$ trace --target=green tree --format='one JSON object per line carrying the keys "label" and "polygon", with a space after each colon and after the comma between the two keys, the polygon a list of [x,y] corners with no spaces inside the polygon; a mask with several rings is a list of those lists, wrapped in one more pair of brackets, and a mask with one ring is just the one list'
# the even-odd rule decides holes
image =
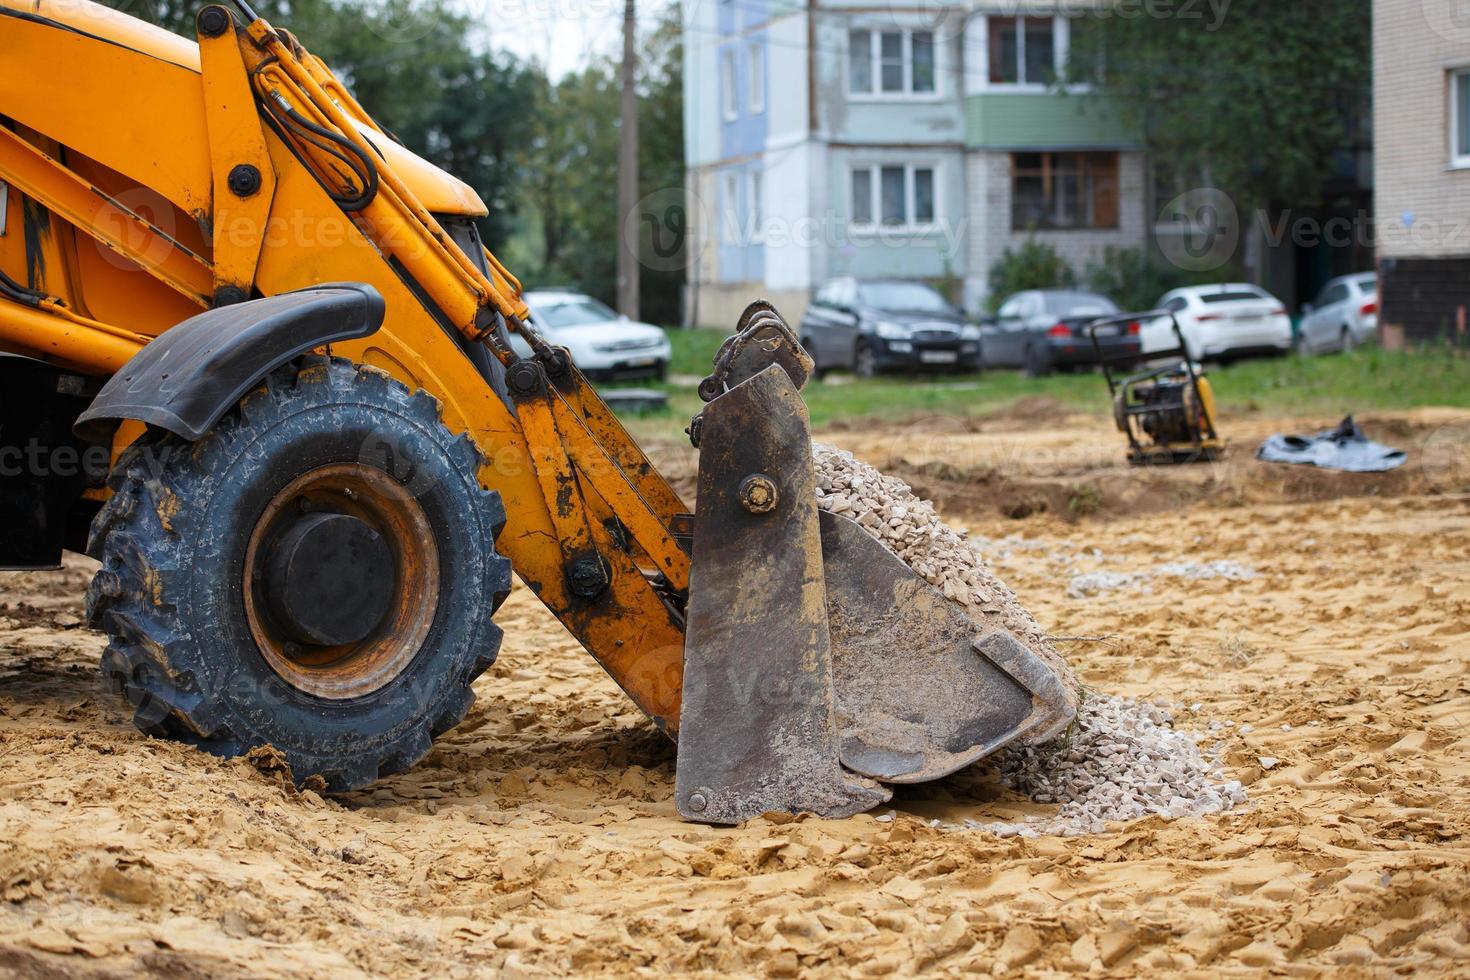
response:
{"label": "green tree", "polygon": [[1208,5],[1175,5],[1170,16],[1142,16],[1136,3],[1120,3],[1075,22],[1069,80],[1092,83],[1140,134],[1166,177],[1205,181],[1229,193],[1243,209],[1283,204],[1310,206],[1320,202],[1323,183],[1336,171],[1336,155],[1352,145],[1368,112],[1371,94],[1370,5],[1362,0],[1318,0],[1310,3],[1275,0],[1234,0],[1217,16]]}
{"label": "green tree", "polygon": [[[682,26],[678,4],[672,4],[645,44],[640,85],[640,133],[639,156],[641,195],[656,195],[661,199],[677,196],[682,203],[685,180],[684,147]],[[656,250],[646,228],[639,245],[644,259],[641,278],[643,317],[653,323],[674,324],[681,322],[683,289],[686,279],[687,252],[679,256],[662,255]]]}
{"label": "green tree", "polygon": [[1151,309],[1163,295],[1177,288],[1208,283],[1237,281],[1242,273],[1231,264],[1208,272],[1192,272],[1152,257],[1142,249],[1105,248],[1100,260],[1088,264],[1081,278],[1087,289],[1111,297],[1123,310],[1140,311]]}
{"label": "green tree", "polygon": [[1009,295],[1026,290],[1068,287],[1076,283],[1075,271],[1051,245],[1029,238],[1018,245],[1006,249],[988,270],[989,295],[988,302],[993,313]]}
{"label": "green tree", "polygon": [[[525,265],[524,281],[575,287],[612,304],[616,291],[616,255],[622,230],[615,197],[620,119],[618,72],[615,63],[601,59],[545,88],[536,103],[532,136],[525,153],[526,197],[534,212],[525,229],[525,239],[535,239],[535,250],[520,242],[514,253]],[[639,122],[640,196],[683,192],[682,47],[676,6],[646,35],[639,67],[640,118]],[[655,323],[678,323],[685,270],[664,256],[652,259],[646,234],[641,243],[640,279],[643,317]]]}
{"label": "green tree", "polygon": [[616,196],[619,102],[616,74],[610,62],[599,61],[544,88],[536,102],[530,141],[525,156],[527,199],[535,212],[533,223],[539,246],[522,281],[579,288],[610,303],[615,294],[617,215]]}

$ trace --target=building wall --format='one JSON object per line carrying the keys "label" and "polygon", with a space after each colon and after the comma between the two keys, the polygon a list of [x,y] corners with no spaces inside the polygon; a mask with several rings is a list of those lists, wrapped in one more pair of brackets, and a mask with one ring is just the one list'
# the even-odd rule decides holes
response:
{"label": "building wall", "polygon": [[[692,253],[699,257],[689,271],[689,316],[700,323],[726,326],[756,295],[771,297],[792,321],[798,320],[815,285],[835,274],[965,280],[968,300],[979,300],[989,265],[1018,235],[1010,229],[1009,155],[998,150],[1136,149],[1102,100],[1055,92],[1043,84],[990,84],[986,72],[988,20],[964,5],[936,6],[929,0],[827,0],[812,8],[803,0],[686,0],[686,120]],[[928,31],[934,35],[934,93],[851,92],[849,42],[854,29]],[[918,228],[853,227],[851,208],[853,167],[933,167],[935,182],[935,219]],[[1040,233],[1080,267],[1110,245],[1142,246],[1145,242],[1142,155],[1127,151],[1120,160],[1120,226],[1115,230]],[[747,112],[747,58],[736,58],[740,113],[728,120],[722,100],[720,50],[745,51],[758,44],[766,59],[767,97],[763,112]],[[1055,13],[1055,0],[996,0],[994,15]],[[1064,60],[1071,32],[1064,18],[1055,28],[1058,56]]]}
{"label": "building wall", "polygon": [[1111,99],[1084,93],[1032,92],[1009,92],[990,90],[970,95],[966,100],[966,144],[974,148],[1007,149],[1018,148],[1055,150],[1136,148],[1141,144],[1116,117],[1115,102]]}
{"label": "building wall", "polygon": [[1453,17],[1454,2],[1426,3],[1421,0],[1374,0],[1374,90],[1375,186],[1379,257],[1444,257],[1470,254],[1470,168],[1453,168],[1450,158],[1449,113],[1449,76],[1452,69],[1470,67],[1470,20],[1456,27]]}
{"label": "building wall", "polygon": [[[824,224],[831,234],[822,244],[827,257],[821,278],[834,276],[939,278],[964,276],[966,260],[966,223],[964,157],[961,147],[943,144],[900,148],[881,145],[842,144],[829,147],[825,183],[829,191],[829,212]],[[853,227],[851,211],[851,184],[853,167],[880,167],[902,165],[932,168],[935,181],[935,222],[921,228]]]}
{"label": "building wall", "polygon": [[1012,226],[1012,166],[1010,153],[971,151],[967,161],[969,236],[969,262],[965,284],[965,304],[968,309],[982,309],[988,297],[988,275],[991,267],[1007,248],[1031,237],[1054,248],[1080,275],[1110,247],[1143,249],[1148,241],[1148,217],[1146,213],[1146,177],[1145,154],[1136,151],[1122,152],[1119,158],[1119,204],[1118,227],[1110,229],[1016,231]]}
{"label": "building wall", "polygon": [[[883,142],[896,145],[941,142],[957,143],[963,138],[964,116],[959,71],[960,44],[957,38],[934,30],[934,14],[868,6],[849,12],[836,5],[824,4],[817,21],[816,94],[816,136],[833,141]],[[866,29],[877,31],[903,29],[935,32],[935,92],[920,94],[876,93],[857,96],[849,91],[849,44],[851,31]]]}
{"label": "building wall", "polygon": [[699,307],[693,325],[733,332],[744,309],[755,299],[765,299],[773,304],[794,330],[798,326],[810,299],[810,291],[806,289],[794,290],[774,290],[757,283],[724,284],[718,283],[707,283],[700,288],[698,296]]}
{"label": "building wall", "polygon": [[1470,167],[1455,164],[1451,144],[1451,73],[1470,66],[1470,22],[1459,16],[1456,2],[1426,3],[1419,0],[1373,0],[1374,50],[1375,219],[1380,278],[1380,316],[1386,345],[1405,339],[1425,341],[1456,334],[1470,304]]}

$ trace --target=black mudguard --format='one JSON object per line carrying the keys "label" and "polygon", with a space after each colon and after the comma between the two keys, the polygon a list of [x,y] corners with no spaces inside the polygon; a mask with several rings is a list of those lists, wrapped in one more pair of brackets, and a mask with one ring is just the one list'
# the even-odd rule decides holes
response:
{"label": "black mudguard", "polygon": [[82,438],[106,442],[122,419],[135,419],[193,441],[198,439],[271,371],[324,344],[370,336],[382,326],[385,309],[381,295],[370,285],[359,283],[326,284],[206,311],[175,325],[145,347],[110,380],[76,422],[75,431]]}

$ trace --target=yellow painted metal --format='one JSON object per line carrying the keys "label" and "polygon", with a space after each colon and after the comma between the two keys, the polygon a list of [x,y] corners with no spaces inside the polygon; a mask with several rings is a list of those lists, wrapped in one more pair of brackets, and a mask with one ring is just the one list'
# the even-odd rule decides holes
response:
{"label": "yellow painted metal", "polygon": [[139,336],[130,338],[103,324],[53,310],[28,306],[7,300],[0,300],[0,341],[8,342],[9,349],[35,356],[50,356],[72,364],[100,366],[111,372],[119,369],[139,351],[150,338]]}
{"label": "yellow painted metal", "polygon": [[207,215],[210,204],[209,144],[206,138],[197,45],[97,4],[64,0],[0,0],[0,102],[4,115],[61,143],[69,150],[102,162],[144,187],[152,189],[191,215]]}
{"label": "yellow painted metal", "polygon": [[[277,182],[266,145],[262,123],[249,82],[237,37],[232,30],[215,37],[199,36],[199,50],[212,179],[212,256],[215,291],[230,286],[250,293]],[[240,167],[251,167],[258,176],[258,188],[246,195],[238,195],[229,188],[230,174]]]}
{"label": "yellow painted metal", "polygon": [[[387,313],[383,328],[369,338],[333,346],[330,353],[381,368],[408,385],[434,394],[451,431],[468,433],[484,456],[480,480],[503,497],[509,521],[497,544],[521,577],[644,711],[669,732],[677,729],[682,682],[683,622],[663,594],[688,585],[688,561],[668,531],[685,505],[576,371],[523,418],[506,406],[440,322],[444,317],[470,337],[481,333],[497,311],[513,321],[526,315],[518,281],[486,250],[487,274],[449,238],[433,214],[484,214],[484,204],[467,187],[391,142],[325,66],[258,20],[226,35],[218,47],[163,35],[87,0],[0,0],[0,112],[67,148],[61,161],[10,134],[0,164],[0,179],[8,180],[12,160],[25,158],[34,169],[23,192],[51,206],[51,220],[91,239],[171,243],[166,255],[136,254],[104,275],[89,260],[75,262],[82,293],[100,309],[126,292],[131,329],[105,324],[54,303],[37,308],[0,300],[0,348],[46,356],[102,374],[114,372],[153,335],[184,319],[179,286],[187,286],[195,310],[222,283],[270,295],[336,280],[368,283],[383,295]],[[311,121],[363,148],[375,160],[381,181],[377,197],[357,212],[344,212],[329,193],[343,190],[320,149],[246,120],[260,99],[278,97]],[[141,193],[161,196],[189,217],[173,236],[124,215],[128,236],[111,235],[75,197],[93,187],[61,164],[74,154],[109,169],[109,198],[122,197],[114,183],[131,181]],[[567,586],[566,554],[594,550],[611,573],[607,590],[595,599],[578,598]],[[250,162],[275,181],[272,193],[242,202],[230,199],[221,179],[239,162]],[[15,76],[48,64],[66,63],[66,77],[46,86],[18,83]],[[253,231],[241,244],[221,239],[221,226],[238,217]],[[23,279],[23,256],[0,246],[0,269]],[[191,249],[181,242],[196,221],[210,236]],[[138,437],[139,425],[119,429],[117,448]],[[570,487],[564,512],[557,512],[562,487]]]}
{"label": "yellow painted metal", "polygon": [[105,193],[10,130],[0,126],[0,172],[8,183],[47,207],[49,211],[121,255],[148,270],[173,289],[205,306],[213,293],[211,266],[120,200]]}
{"label": "yellow painted metal", "polygon": [[[432,292],[442,311],[459,330],[477,340],[492,327],[482,312],[488,302],[508,318],[527,319],[529,310],[519,296],[504,295],[457,246],[390,166],[379,167],[381,183],[377,195],[357,213],[374,231],[378,245],[392,251],[420,283]],[[328,96],[284,41],[264,21],[258,20],[246,28],[260,49],[244,49],[262,81],[257,91],[260,96],[317,116],[317,122],[324,124],[369,153],[377,152],[344,110]],[[309,144],[296,147],[304,155],[321,161],[327,154]]]}

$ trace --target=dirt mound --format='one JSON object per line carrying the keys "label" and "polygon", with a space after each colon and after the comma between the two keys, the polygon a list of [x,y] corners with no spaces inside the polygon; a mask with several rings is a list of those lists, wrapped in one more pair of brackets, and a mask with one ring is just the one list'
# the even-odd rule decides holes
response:
{"label": "dirt mound", "polygon": [[[1167,706],[1175,725],[1246,787],[1248,804],[1224,815],[1174,820],[1156,816],[1083,837],[1002,838],[971,827],[1056,817],[1059,807],[1012,792],[985,766],[897,792],[893,808],[839,822],[767,817],[733,829],[682,824],[673,809],[673,748],[521,586],[496,616],[507,635],[499,662],[476,683],[477,704],[415,769],[340,799],[287,788],[271,758],[226,761],[139,734],[96,682],[102,639],[78,626],[89,562],[0,580],[0,972],[24,975],[455,976],[478,974],[824,974],[1261,972],[1464,975],[1470,964],[1470,742],[1470,502],[1464,495],[1419,493],[1410,484],[1391,495],[1284,498],[1211,497],[1188,507],[1072,523],[1053,509],[1017,524],[983,501],[969,505],[971,536],[1092,688]],[[1046,463],[1007,477],[1068,483],[1118,470],[1118,443],[1070,426],[1062,432],[961,436],[891,448],[916,466],[941,460],[968,471],[990,457]],[[1068,593],[1075,577],[1229,561],[1255,570],[1252,577],[1157,576],[1098,594]]]}
{"label": "dirt mound", "polygon": [[1453,494],[1470,492],[1470,419],[1459,421],[1434,413],[1364,418],[1363,425],[1372,435],[1408,450],[1409,462],[1401,468],[1382,473],[1352,473],[1257,461],[1253,452],[1270,431],[1311,432],[1322,424],[1274,420],[1238,421],[1230,435],[1230,448],[1221,462],[1135,468],[1124,461],[1122,437],[1103,423],[1074,415],[1063,429],[1041,428],[1035,435],[987,433],[973,440],[911,436],[907,430],[871,431],[838,443],[872,459],[885,471],[900,477],[947,513],[982,518],[997,514],[1014,520],[1044,514],[1071,521],[1139,516],[1199,507],[1236,507],[1253,504],[1316,502],[1361,497]]}
{"label": "dirt mound", "polygon": [[823,432],[864,432],[876,429],[896,430],[915,435],[954,433],[971,433],[1027,430],[1062,422],[1079,414],[1079,409],[1069,407],[1050,395],[1033,395],[1020,398],[1001,408],[971,415],[920,413],[898,420],[882,417],[865,417],[835,420],[823,428]]}

